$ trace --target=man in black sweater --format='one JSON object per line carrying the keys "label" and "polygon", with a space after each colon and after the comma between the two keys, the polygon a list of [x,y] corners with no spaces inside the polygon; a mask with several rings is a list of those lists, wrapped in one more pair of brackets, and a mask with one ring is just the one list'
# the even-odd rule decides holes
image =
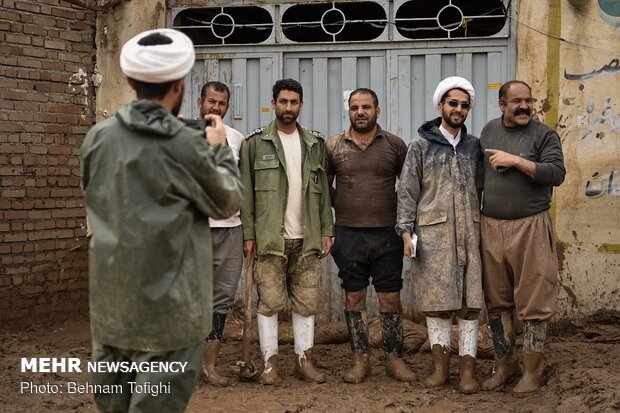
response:
{"label": "man in black sweater", "polygon": [[518,364],[514,352],[513,316],[524,322],[523,358],[524,374],[513,390],[517,393],[533,392],[541,385],[544,369],[543,351],[548,321],[554,312],[558,266],[552,220],[549,212],[553,188],[564,182],[565,170],[560,139],[555,131],[532,117],[533,102],[530,85],[516,80],[503,84],[499,92],[499,106],[503,116],[487,123],[479,137],[484,154],[484,191],[481,224],[481,244],[484,292],[495,348],[496,364],[492,376],[483,383],[483,388],[489,390],[500,387],[516,372]]}

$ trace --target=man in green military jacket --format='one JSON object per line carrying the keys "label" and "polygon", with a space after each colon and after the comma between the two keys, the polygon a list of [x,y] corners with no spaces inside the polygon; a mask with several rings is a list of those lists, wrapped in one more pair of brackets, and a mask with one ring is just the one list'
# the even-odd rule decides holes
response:
{"label": "man in green military jacket", "polygon": [[284,308],[287,296],[291,298],[297,372],[305,381],[320,383],[325,382],[325,375],[313,367],[312,352],[314,337],[314,317],[317,312],[321,274],[320,259],[329,255],[332,246],[333,222],[325,166],[325,144],[321,134],[304,129],[296,121],[303,106],[303,91],[300,83],[290,78],[275,82],[272,105],[277,118],[266,127],[256,130],[247,137],[241,148],[240,163],[241,177],[244,188],[244,197],[241,207],[241,217],[244,235],[244,255],[249,269],[256,257],[254,276],[259,297],[257,315],[261,351],[265,362],[265,368],[259,379],[262,384],[274,384],[279,380],[278,367],[278,312]]}
{"label": "man in green military jacket", "polygon": [[[201,369],[203,340],[211,331],[212,285],[212,245],[208,218],[226,218],[239,208],[241,189],[236,164],[230,149],[224,144],[225,136],[223,124],[218,116],[207,115],[216,125],[203,131],[188,128],[176,117],[182,101],[185,75],[193,68],[195,57],[192,41],[181,32],[169,29],[159,29],[142,33],[129,40],[122,48],[120,61],[122,70],[139,99],[122,107],[115,116],[94,126],[88,133],[81,149],[82,182],[92,233],[89,252],[90,314],[93,345],[93,361],[107,370],[92,373],[97,406],[103,411],[160,412],[180,412],[185,409]],[[117,373],[110,372],[112,362],[126,367]]]}

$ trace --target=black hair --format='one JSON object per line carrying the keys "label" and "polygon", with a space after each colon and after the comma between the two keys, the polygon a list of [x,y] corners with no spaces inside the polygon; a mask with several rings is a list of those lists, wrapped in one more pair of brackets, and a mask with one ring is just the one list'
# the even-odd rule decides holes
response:
{"label": "black hair", "polygon": [[303,102],[303,89],[300,83],[293,79],[283,79],[276,81],[273,87],[273,100],[276,101],[279,94],[282,90],[289,90],[298,93],[300,96],[300,102]]}
{"label": "black hair", "polygon": [[515,84],[520,84],[525,85],[529,90],[531,95],[531,88],[526,82],[519,80],[512,80],[505,83],[500,87],[499,92],[499,100],[505,100],[506,98],[507,92],[510,87]]}
{"label": "black hair", "polygon": [[230,99],[230,91],[227,85],[221,82],[217,81],[209,81],[202,86],[200,94],[201,99],[205,99],[207,89],[210,88],[218,92],[226,92],[228,97],[228,102]]}
{"label": "black hair", "polygon": [[[156,83],[146,82],[135,79],[131,79],[138,99],[150,99],[163,98],[170,90],[174,81],[170,81],[162,83]],[[173,40],[167,36],[158,32],[154,32],[142,38],[137,43],[142,46],[150,46],[167,44],[171,44]]]}
{"label": "black hair", "polygon": [[378,98],[376,94],[372,89],[366,88],[358,88],[353,91],[349,96],[348,102],[350,105],[351,99],[352,97],[357,94],[367,94],[372,96],[375,108],[379,107],[378,102]]}

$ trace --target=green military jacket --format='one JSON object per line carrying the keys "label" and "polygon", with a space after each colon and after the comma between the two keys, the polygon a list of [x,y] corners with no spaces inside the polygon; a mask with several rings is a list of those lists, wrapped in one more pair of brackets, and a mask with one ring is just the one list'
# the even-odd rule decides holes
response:
{"label": "green military jacket", "polygon": [[[241,178],[244,188],[241,210],[241,217],[244,235],[244,240],[256,240],[257,252],[260,256],[268,254],[284,256],[284,218],[288,193],[288,182],[286,172],[286,164],[282,144],[277,132],[275,120],[266,127],[258,129],[246,137],[241,148],[240,161]],[[321,254],[321,236],[333,236],[333,217],[331,209],[325,163],[325,141],[318,132],[312,132],[297,125],[301,140],[302,156],[303,225],[304,233],[303,255]]]}
{"label": "green military jacket", "polygon": [[90,314],[92,337],[99,343],[129,350],[146,351],[172,351],[193,345],[205,338],[211,330],[212,292],[212,244],[208,218],[227,218],[238,209],[242,192],[237,169],[230,147],[217,145],[212,151],[201,132],[188,128],[162,107],[149,100],[139,100],[122,107],[115,116],[96,125],[88,132],[81,149],[82,183],[92,235],[89,248]]}

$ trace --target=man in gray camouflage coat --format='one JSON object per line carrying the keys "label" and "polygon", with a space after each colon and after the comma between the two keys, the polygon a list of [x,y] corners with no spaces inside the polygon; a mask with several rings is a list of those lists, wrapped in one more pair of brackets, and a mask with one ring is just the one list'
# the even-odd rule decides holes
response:
{"label": "man in gray camouflage coat", "polygon": [[468,133],[464,124],[475,97],[473,86],[465,79],[453,75],[440,82],[432,100],[442,116],[425,123],[418,129],[419,136],[412,137],[400,179],[396,230],[403,238],[406,256],[412,259],[414,295],[419,310],[425,313],[435,372],[423,382],[428,387],[441,387],[449,378],[450,340],[452,316],[456,312],[459,328],[460,377],[457,389],[463,393],[474,393],[481,389],[475,377],[475,362],[478,332],[478,316],[483,303],[482,295],[479,221],[480,217],[480,194],[482,186],[482,156],[478,139]]}

